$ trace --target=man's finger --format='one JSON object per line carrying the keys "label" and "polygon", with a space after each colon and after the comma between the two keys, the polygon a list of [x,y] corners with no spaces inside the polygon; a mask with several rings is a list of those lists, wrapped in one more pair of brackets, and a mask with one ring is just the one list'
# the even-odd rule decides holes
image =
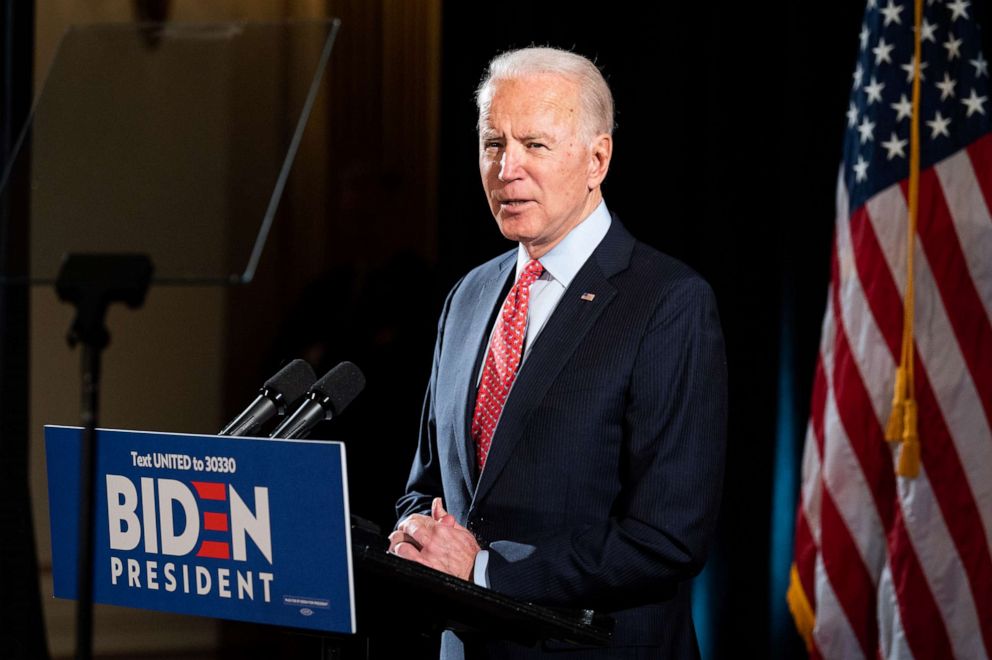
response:
{"label": "man's finger", "polygon": [[413,537],[400,530],[396,530],[387,537],[390,542],[389,552],[393,552],[396,545],[402,542],[411,543],[418,551],[423,549],[420,546]]}
{"label": "man's finger", "polygon": [[[432,528],[436,523],[425,516],[411,516],[405,520],[399,525],[397,530],[404,533],[412,538],[419,548],[423,548],[430,541]],[[421,522],[422,519],[428,522]]]}
{"label": "man's finger", "polygon": [[434,521],[429,517],[421,514],[414,514],[407,517],[398,523],[396,530],[404,531],[408,533],[411,526],[420,526],[426,524],[433,524]]}
{"label": "man's finger", "polygon": [[449,526],[454,526],[456,523],[454,516],[451,516],[444,508],[442,498],[438,497],[432,501],[432,517],[437,523]]}
{"label": "man's finger", "polygon": [[421,555],[420,553],[412,544],[404,542],[400,542],[395,547],[393,551],[394,554],[404,559],[425,565],[429,565]]}

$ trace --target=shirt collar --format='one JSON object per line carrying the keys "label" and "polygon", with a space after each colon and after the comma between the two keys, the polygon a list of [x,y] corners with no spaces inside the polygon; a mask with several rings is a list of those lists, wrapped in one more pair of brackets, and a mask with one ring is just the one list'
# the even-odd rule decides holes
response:
{"label": "shirt collar", "polygon": [[[541,279],[557,280],[564,288],[568,287],[575,276],[607,233],[611,224],[611,217],[604,200],[596,207],[592,213],[575,227],[556,245],[539,260],[545,269]],[[516,270],[516,278],[520,277],[524,269],[531,259],[525,247],[521,243],[518,247]]]}

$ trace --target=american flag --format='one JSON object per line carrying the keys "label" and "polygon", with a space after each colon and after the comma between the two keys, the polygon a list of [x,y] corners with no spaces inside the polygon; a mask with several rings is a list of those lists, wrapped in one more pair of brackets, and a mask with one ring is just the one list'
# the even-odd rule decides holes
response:
{"label": "american flag", "polygon": [[900,444],[884,440],[903,334],[903,299],[907,284],[908,189],[915,35],[913,0],[870,0],[865,12],[846,125],[844,159],[839,177],[831,278],[807,429],[789,604],[813,658],[988,658],[992,653],[992,299],[992,153],[988,63],[983,54],[970,1],[925,2],[920,29],[921,56],[919,212],[914,253],[914,367],[922,468],[914,479],[895,473]]}

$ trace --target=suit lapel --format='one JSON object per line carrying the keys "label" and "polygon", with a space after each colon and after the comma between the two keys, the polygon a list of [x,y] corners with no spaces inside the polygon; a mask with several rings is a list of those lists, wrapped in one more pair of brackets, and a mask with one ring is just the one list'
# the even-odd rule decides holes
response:
{"label": "suit lapel", "polygon": [[474,503],[478,503],[489,491],[508,461],[535,407],[544,397],[561,370],[567,363],[595,322],[617,293],[608,278],[627,267],[634,241],[615,217],[610,231],[574,278],[535,342],[527,359],[517,376],[498,423],[484,470],[475,493]]}
{"label": "suit lapel", "polygon": [[493,315],[503,296],[503,291],[511,275],[516,253],[516,250],[499,263],[479,287],[473,306],[464,326],[466,330],[462,336],[452,338],[462,355],[457,362],[461,366],[454,392],[466,392],[466,396],[459,400],[454,411],[454,419],[461,419],[462,423],[456,442],[459,459],[468,492],[474,492],[477,475],[474,442],[471,437],[471,424],[476,395],[476,375],[487,345]]}

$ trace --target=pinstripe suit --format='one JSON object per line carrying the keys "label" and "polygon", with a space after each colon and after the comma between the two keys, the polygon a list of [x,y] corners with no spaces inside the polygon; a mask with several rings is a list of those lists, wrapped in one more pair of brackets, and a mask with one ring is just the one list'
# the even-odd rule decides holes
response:
{"label": "pinstripe suit", "polygon": [[[691,621],[687,580],[701,569],[716,517],[722,481],[726,407],[726,372],[722,338],[713,295],[707,284],[684,265],[635,240],[614,216],[612,227],[573,281],[536,341],[507,399],[481,479],[477,473],[469,429],[475,397],[475,380],[496,311],[511,283],[516,251],[505,254],[471,271],[450,292],[441,316],[430,384],[424,406],[420,442],[404,498],[397,505],[399,516],[429,512],[432,497],[443,496],[447,510],[474,533],[490,554],[488,572],[491,588],[517,598],[548,605],[595,608],[612,614],[617,624],[610,649],[564,651],[564,657],[696,657],[698,653]],[[495,640],[461,639],[445,632],[442,657],[540,657],[555,650],[550,642],[534,649]]]}

